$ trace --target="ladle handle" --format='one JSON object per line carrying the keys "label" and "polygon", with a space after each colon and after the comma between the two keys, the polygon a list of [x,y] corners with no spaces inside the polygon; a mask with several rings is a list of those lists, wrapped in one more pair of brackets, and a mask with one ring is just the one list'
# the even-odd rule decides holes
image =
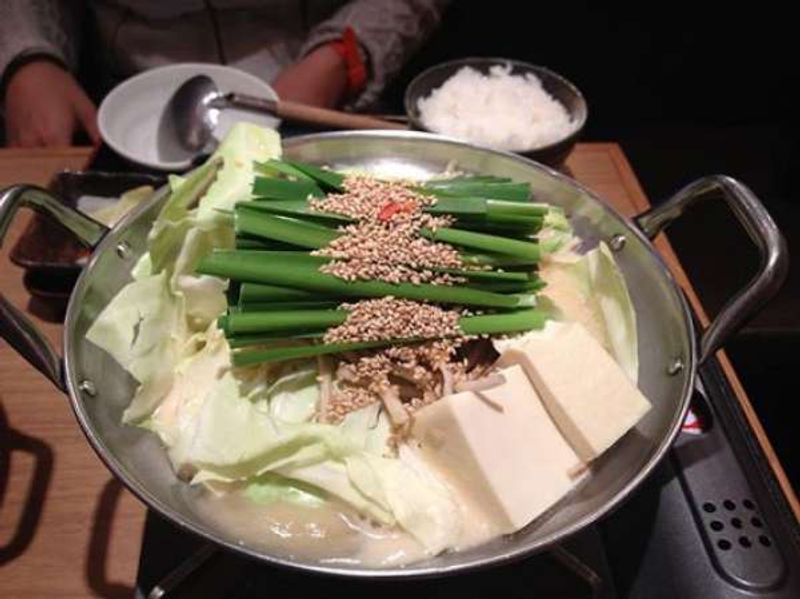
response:
{"label": "ladle handle", "polygon": [[242,109],[260,112],[266,112],[288,121],[297,122],[325,128],[346,129],[407,129],[406,125],[369,116],[322,108],[289,101],[267,99],[236,93],[225,94],[225,99],[229,106]]}
{"label": "ladle handle", "polygon": [[635,221],[644,234],[651,239],[684,213],[690,206],[710,196],[712,191],[721,192],[722,197],[744,228],[759,251],[761,262],[758,270],[749,283],[727,302],[703,335],[700,344],[700,363],[713,355],[762,305],[776,294],[785,279],[788,269],[788,252],[785,240],[762,203],[749,188],[737,180],[725,175],[713,175],[699,179],[681,189],[665,202],[636,217]]}
{"label": "ladle handle", "polygon": [[[18,208],[27,207],[50,216],[73,233],[80,242],[90,248],[94,248],[108,231],[106,227],[81,213],[65,205],[45,190],[34,186],[18,185],[0,191],[0,247]],[[57,388],[64,391],[64,385],[61,359],[47,339],[26,316],[23,312],[8,302],[0,291],[0,336],[10,344],[20,355],[52,381]]]}

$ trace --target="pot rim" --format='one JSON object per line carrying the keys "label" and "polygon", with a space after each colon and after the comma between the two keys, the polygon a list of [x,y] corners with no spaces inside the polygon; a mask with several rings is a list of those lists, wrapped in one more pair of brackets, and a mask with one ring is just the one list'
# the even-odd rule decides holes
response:
{"label": "pot rim", "polygon": [[542,172],[564,184],[576,188],[588,196],[642,242],[654,259],[663,277],[677,297],[685,325],[689,352],[684,361],[685,380],[681,397],[669,428],[648,460],[630,480],[604,505],[571,524],[541,539],[531,546],[520,545],[489,557],[474,559],[445,567],[417,566],[413,563],[405,567],[372,569],[368,568],[345,569],[332,565],[294,561],[217,537],[213,532],[193,523],[167,506],[126,473],[125,469],[93,429],[83,408],[76,369],[71,356],[72,335],[93,268],[101,255],[114,250],[120,235],[141,214],[163,199],[169,188],[167,184],[155,192],[153,197],[127,215],[110,231],[96,248],[78,280],[68,303],[62,338],[65,386],[72,408],[84,434],[97,455],[120,481],[145,504],[181,528],[224,548],[270,564],[305,572],[355,578],[406,579],[442,576],[506,564],[532,555],[568,538],[612,512],[633,492],[661,461],[673,443],[685,418],[695,381],[698,345],[693,319],[685,296],[665,262],[650,240],[634,223],[579,182],[549,167],[513,153],[476,147],[445,136],[421,132],[394,131],[358,131],[321,133],[299,136],[283,140],[283,148],[287,149],[310,142],[335,138],[356,137],[416,140],[468,147],[480,152],[500,155]]}

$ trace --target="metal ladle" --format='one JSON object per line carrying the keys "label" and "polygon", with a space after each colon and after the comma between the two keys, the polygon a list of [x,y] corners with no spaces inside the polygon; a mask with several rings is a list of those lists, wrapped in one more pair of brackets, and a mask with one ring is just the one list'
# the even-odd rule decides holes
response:
{"label": "metal ladle", "polygon": [[321,108],[289,101],[261,98],[238,93],[221,93],[212,79],[204,75],[198,75],[189,79],[181,85],[170,99],[162,115],[158,130],[158,149],[162,160],[177,161],[190,159],[201,153],[211,151],[216,140],[211,136],[217,125],[221,110],[233,108],[273,115],[284,120],[324,128],[347,129],[407,129],[406,125],[374,117]]}

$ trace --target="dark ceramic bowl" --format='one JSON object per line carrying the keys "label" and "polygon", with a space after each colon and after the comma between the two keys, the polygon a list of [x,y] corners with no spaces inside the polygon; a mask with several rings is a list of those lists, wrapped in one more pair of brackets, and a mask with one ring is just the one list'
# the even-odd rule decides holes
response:
{"label": "dark ceramic bowl", "polygon": [[439,64],[424,71],[415,77],[405,91],[405,109],[411,125],[414,129],[448,135],[446,131],[432,131],[424,126],[421,120],[418,104],[419,100],[426,97],[462,68],[468,66],[484,74],[488,73],[491,67],[499,65],[510,65],[512,75],[534,74],[541,82],[544,89],[565,107],[574,124],[572,131],[565,137],[547,145],[515,152],[526,157],[551,166],[561,166],[575,145],[585,125],[588,114],[587,104],[583,96],[576,86],[558,74],[546,68],[518,61],[499,58],[465,58]]}

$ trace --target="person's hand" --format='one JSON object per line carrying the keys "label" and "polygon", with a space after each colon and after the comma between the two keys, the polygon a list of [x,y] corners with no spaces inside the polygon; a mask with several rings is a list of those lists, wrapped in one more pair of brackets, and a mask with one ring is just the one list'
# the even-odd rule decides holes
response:
{"label": "person's hand", "polygon": [[37,60],[20,67],[11,77],[7,85],[4,99],[7,145],[19,147],[70,146],[73,134],[79,127],[86,132],[94,144],[99,144],[100,138],[96,116],[98,110],[71,74],[59,66],[47,60]]}
{"label": "person's hand", "polygon": [[322,107],[335,107],[340,103],[344,96],[347,85],[347,73],[345,61],[335,50],[328,45],[322,45],[312,51],[299,61],[281,71],[272,84],[280,99],[292,101]]}

